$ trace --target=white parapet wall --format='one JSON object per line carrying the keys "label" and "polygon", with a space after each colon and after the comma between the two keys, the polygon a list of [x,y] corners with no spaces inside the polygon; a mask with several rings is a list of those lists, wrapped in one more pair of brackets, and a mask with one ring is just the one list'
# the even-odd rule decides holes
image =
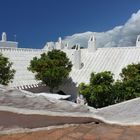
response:
{"label": "white parapet wall", "polygon": [[4,42],[0,41],[0,48],[4,47],[7,48],[17,48],[18,47],[18,43],[16,42],[8,41]]}

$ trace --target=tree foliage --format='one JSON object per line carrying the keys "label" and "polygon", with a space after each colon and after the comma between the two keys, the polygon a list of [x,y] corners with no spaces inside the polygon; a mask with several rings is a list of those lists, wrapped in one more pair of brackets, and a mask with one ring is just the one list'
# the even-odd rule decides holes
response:
{"label": "tree foliage", "polygon": [[51,50],[53,51],[49,51],[46,55],[46,53],[41,54],[41,56],[40,58],[34,57],[32,61],[31,59],[30,65],[28,69],[34,73],[37,75],[35,75],[36,79],[40,80],[44,83],[49,87],[50,87],[50,92],[54,92],[53,91],[54,88],[58,88],[68,76],[71,70],[72,66],[72,65],[71,61],[67,58],[66,53],[63,52],[59,50]]}
{"label": "tree foliage", "polygon": [[113,84],[113,74],[111,72],[107,71],[99,73],[96,74],[94,73],[91,74],[90,83],[89,85],[83,84],[85,83],[80,84],[80,94],[84,94],[83,95],[86,99],[89,105],[98,108],[106,106],[110,104],[113,104],[113,98],[112,94]]}
{"label": "tree foliage", "polygon": [[127,100],[138,97],[140,96],[140,65],[139,63],[137,64],[133,64],[126,66],[128,67],[123,68],[121,73],[120,74],[120,75],[122,79],[122,80],[116,82],[115,85],[115,89],[118,96],[118,101],[116,102],[119,102]]}
{"label": "tree foliage", "polygon": [[136,64],[131,64],[122,69],[122,73],[121,71],[120,75],[123,81],[126,81],[140,77],[140,63]]}
{"label": "tree foliage", "polygon": [[79,87],[80,94],[84,94],[83,95],[86,99],[89,105],[93,106],[97,108],[98,108],[121,102],[127,100],[135,98],[140,96],[140,64],[131,64],[124,68],[123,67],[121,74],[120,72],[121,80],[114,81],[113,76],[113,75],[111,72],[107,71],[95,74],[96,73],[92,73],[91,76],[90,80],[90,84],[87,84],[81,83]]}
{"label": "tree foliage", "polygon": [[9,62],[8,58],[3,56],[4,55],[0,54],[0,84],[4,85],[8,85],[9,82],[12,82],[13,77],[14,79],[15,70],[13,69],[11,69],[13,63]]}

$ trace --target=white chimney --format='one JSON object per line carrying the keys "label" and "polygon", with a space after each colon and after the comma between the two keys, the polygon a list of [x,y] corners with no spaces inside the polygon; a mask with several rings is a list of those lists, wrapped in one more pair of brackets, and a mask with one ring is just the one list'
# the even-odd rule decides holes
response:
{"label": "white chimney", "polygon": [[2,35],[2,42],[6,42],[7,41],[7,37],[5,32],[3,32]]}
{"label": "white chimney", "polygon": [[96,47],[96,40],[94,35],[92,35],[89,40],[88,43],[88,51],[91,52],[95,52],[97,48]]}
{"label": "white chimney", "polygon": [[63,49],[64,47],[63,42],[60,36],[58,39],[58,42],[55,43],[55,48],[59,50]]}
{"label": "white chimney", "polygon": [[53,49],[53,48],[52,44],[48,42],[46,45],[47,45],[47,49],[48,51],[52,51]]}
{"label": "white chimney", "polygon": [[74,53],[74,68],[79,70],[80,69],[82,68],[81,57],[81,50],[79,45],[76,45]]}
{"label": "white chimney", "polygon": [[136,47],[140,47],[140,35],[138,35],[137,38],[136,43]]}

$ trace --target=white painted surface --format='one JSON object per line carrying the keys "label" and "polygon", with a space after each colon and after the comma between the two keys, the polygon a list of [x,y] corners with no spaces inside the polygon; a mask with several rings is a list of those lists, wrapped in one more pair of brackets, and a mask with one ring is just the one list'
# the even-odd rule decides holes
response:
{"label": "white painted surface", "polygon": [[32,61],[33,57],[36,57],[34,56],[40,57],[40,54],[46,52],[45,50],[37,49],[32,49],[16,48],[0,48],[0,52],[5,56],[9,58],[10,61],[13,62],[13,69],[17,70],[16,71],[14,78],[13,83],[9,83],[10,87],[20,87],[22,89],[26,88],[22,86],[26,85],[28,89],[29,88],[35,86],[40,82],[38,81],[36,81],[34,77],[34,74],[32,72],[28,71],[27,67],[29,67],[30,61],[31,59]]}
{"label": "white painted surface", "polygon": [[5,32],[3,32],[2,35],[2,40],[0,41],[5,42],[7,41],[7,36]]}
{"label": "white painted surface", "polygon": [[[134,47],[126,47],[106,48],[99,48],[95,50],[97,51],[91,52],[93,51],[89,52],[89,48],[85,49],[77,49],[79,50],[72,49],[68,49],[68,47],[63,48],[62,51],[64,51],[72,62],[73,66],[72,70],[70,74],[70,78],[72,79],[71,85],[66,83],[64,89],[65,93],[68,89],[71,93],[75,93],[74,87],[76,86],[76,87],[82,82],[88,83],[90,79],[90,74],[93,72],[112,71],[110,72],[114,73],[114,78],[116,79],[120,78],[119,75],[122,69],[123,68],[129,64],[135,63],[139,63],[140,61],[140,47],[132,46]],[[28,71],[27,67],[29,67],[30,62],[36,55],[36,57],[40,57],[40,53],[41,54],[50,50],[50,49],[45,48],[41,49],[34,49],[6,47],[0,47],[0,51],[4,56],[8,57],[11,62],[13,62],[13,67],[16,71],[15,76],[13,81],[14,82],[9,84],[10,87],[17,87],[21,89],[25,89],[30,88],[37,87],[40,82],[40,81],[35,80],[34,74],[32,72]],[[58,42],[63,44],[62,39],[61,41],[60,37]],[[95,42],[95,39],[90,39],[94,42]],[[83,63],[83,66],[81,67],[80,63]]]}
{"label": "white painted surface", "polygon": [[94,35],[92,35],[89,40],[88,43],[88,51],[91,53],[95,52],[97,48],[96,47],[96,40]]}
{"label": "white painted surface", "polygon": [[[123,68],[129,64],[136,63],[140,62],[140,47],[120,47],[116,48],[99,48],[93,53],[89,53],[87,49],[81,49],[81,62],[83,63],[83,67],[80,69],[75,69],[73,66],[72,72],[71,70],[70,76],[75,83],[79,84],[82,82],[88,83],[90,78],[90,74],[93,72],[112,71],[110,72],[114,73],[114,78],[117,79],[119,78],[119,74]],[[35,56],[39,57],[41,53],[46,52],[46,50],[36,49],[10,48],[0,48],[0,53],[1,51],[4,55],[4,56],[8,57],[11,62],[13,62],[13,68],[16,69],[16,73],[13,81],[14,82],[9,85],[12,87],[22,86],[20,87],[24,89],[23,85],[27,85],[27,88],[31,86],[32,85],[36,85],[40,82],[35,80],[34,75],[33,73],[27,70],[28,65],[29,67],[30,61]],[[74,49],[63,49],[63,51],[67,53],[67,55],[74,64]]]}
{"label": "white painted surface", "polygon": [[76,45],[76,48],[74,52],[74,68],[78,70],[81,69],[81,53],[80,46],[78,45]]}
{"label": "white painted surface", "polygon": [[8,41],[7,40],[7,36],[5,32],[2,33],[2,38],[0,42],[0,48],[17,48],[18,46],[18,42]]}
{"label": "white painted surface", "polygon": [[39,93],[34,95],[39,96],[43,96],[43,97],[57,99],[58,100],[67,99],[71,96],[69,95],[63,95],[51,93]]}
{"label": "white painted surface", "polygon": [[140,35],[138,35],[137,38],[136,43],[136,47],[140,47]]}

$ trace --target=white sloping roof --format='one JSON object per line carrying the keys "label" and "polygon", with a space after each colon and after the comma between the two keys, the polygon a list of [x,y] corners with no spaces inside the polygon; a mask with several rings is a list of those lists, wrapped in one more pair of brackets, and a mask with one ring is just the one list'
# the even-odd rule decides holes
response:
{"label": "white sloping roof", "polygon": [[0,52],[5,56],[8,57],[11,62],[13,62],[13,69],[17,70],[16,71],[13,82],[9,84],[11,88],[12,87],[20,87],[21,89],[25,88],[22,86],[27,85],[27,88],[31,86],[32,85],[36,85],[40,82],[38,81],[36,81],[33,73],[29,71],[28,71],[27,67],[29,67],[30,61],[31,60],[36,56],[39,57],[41,53],[46,52],[43,50],[39,49],[35,49],[13,48],[0,48]]}
{"label": "white sloping roof", "polygon": [[[140,62],[140,47],[118,47],[116,48],[98,48],[94,53],[90,53],[89,54],[88,49],[82,49],[81,51],[81,55],[82,63],[85,65],[79,70],[78,70],[73,67],[70,76],[75,83],[79,84],[82,82],[88,83],[90,78],[90,74],[93,72],[112,71],[110,72],[114,73],[114,78],[117,79],[119,78],[119,74],[123,68],[129,64],[136,63]],[[33,73],[27,70],[27,68],[29,65],[31,59],[36,56],[39,57],[41,53],[46,52],[45,50],[28,49],[24,49],[18,48],[16,49],[0,48],[0,52],[1,52],[13,62],[13,67],[16,71],[16,73],[13,81],[14,82],[9,85],[12,87],[28,88],[31,86],[36,86],[40,82],[35,80],[34,75]],[[63,51],[67,53],[67,55],[74,64],[74,49],[64,49]]]}
{"label": "white sloping roof", "polygon": [[[78,84],[82,82],[88,83],[90,78],[90,74],[93,72],[111,71],[114,75],[115,80],[116,79],[118,79],[121,77],[119,75],[122,69],[123,68],[129,64],[136,63],[140,62],[140,48],[138,47],[119,47],[115,48],[98,48],[96,52],[92,53],[89,53],[87,49],[82,49],[81,51],[82,55],[82,63],[85,65],[79,70],[73,68],[72,72],[70,74],[73,80],[73,82],[78,83]],[[69,50],[67,50],[66,53],[69,54]]]}
{"label": "white sloping roof", "polygon": [[103,118],[104,122],[108,123],[124,125],[136,125],[140,124],[140,98],[137,98],[133,99],[126,101],[116,104],[105,107],[97,110],[97,111],[96,115],[101,116]]}

